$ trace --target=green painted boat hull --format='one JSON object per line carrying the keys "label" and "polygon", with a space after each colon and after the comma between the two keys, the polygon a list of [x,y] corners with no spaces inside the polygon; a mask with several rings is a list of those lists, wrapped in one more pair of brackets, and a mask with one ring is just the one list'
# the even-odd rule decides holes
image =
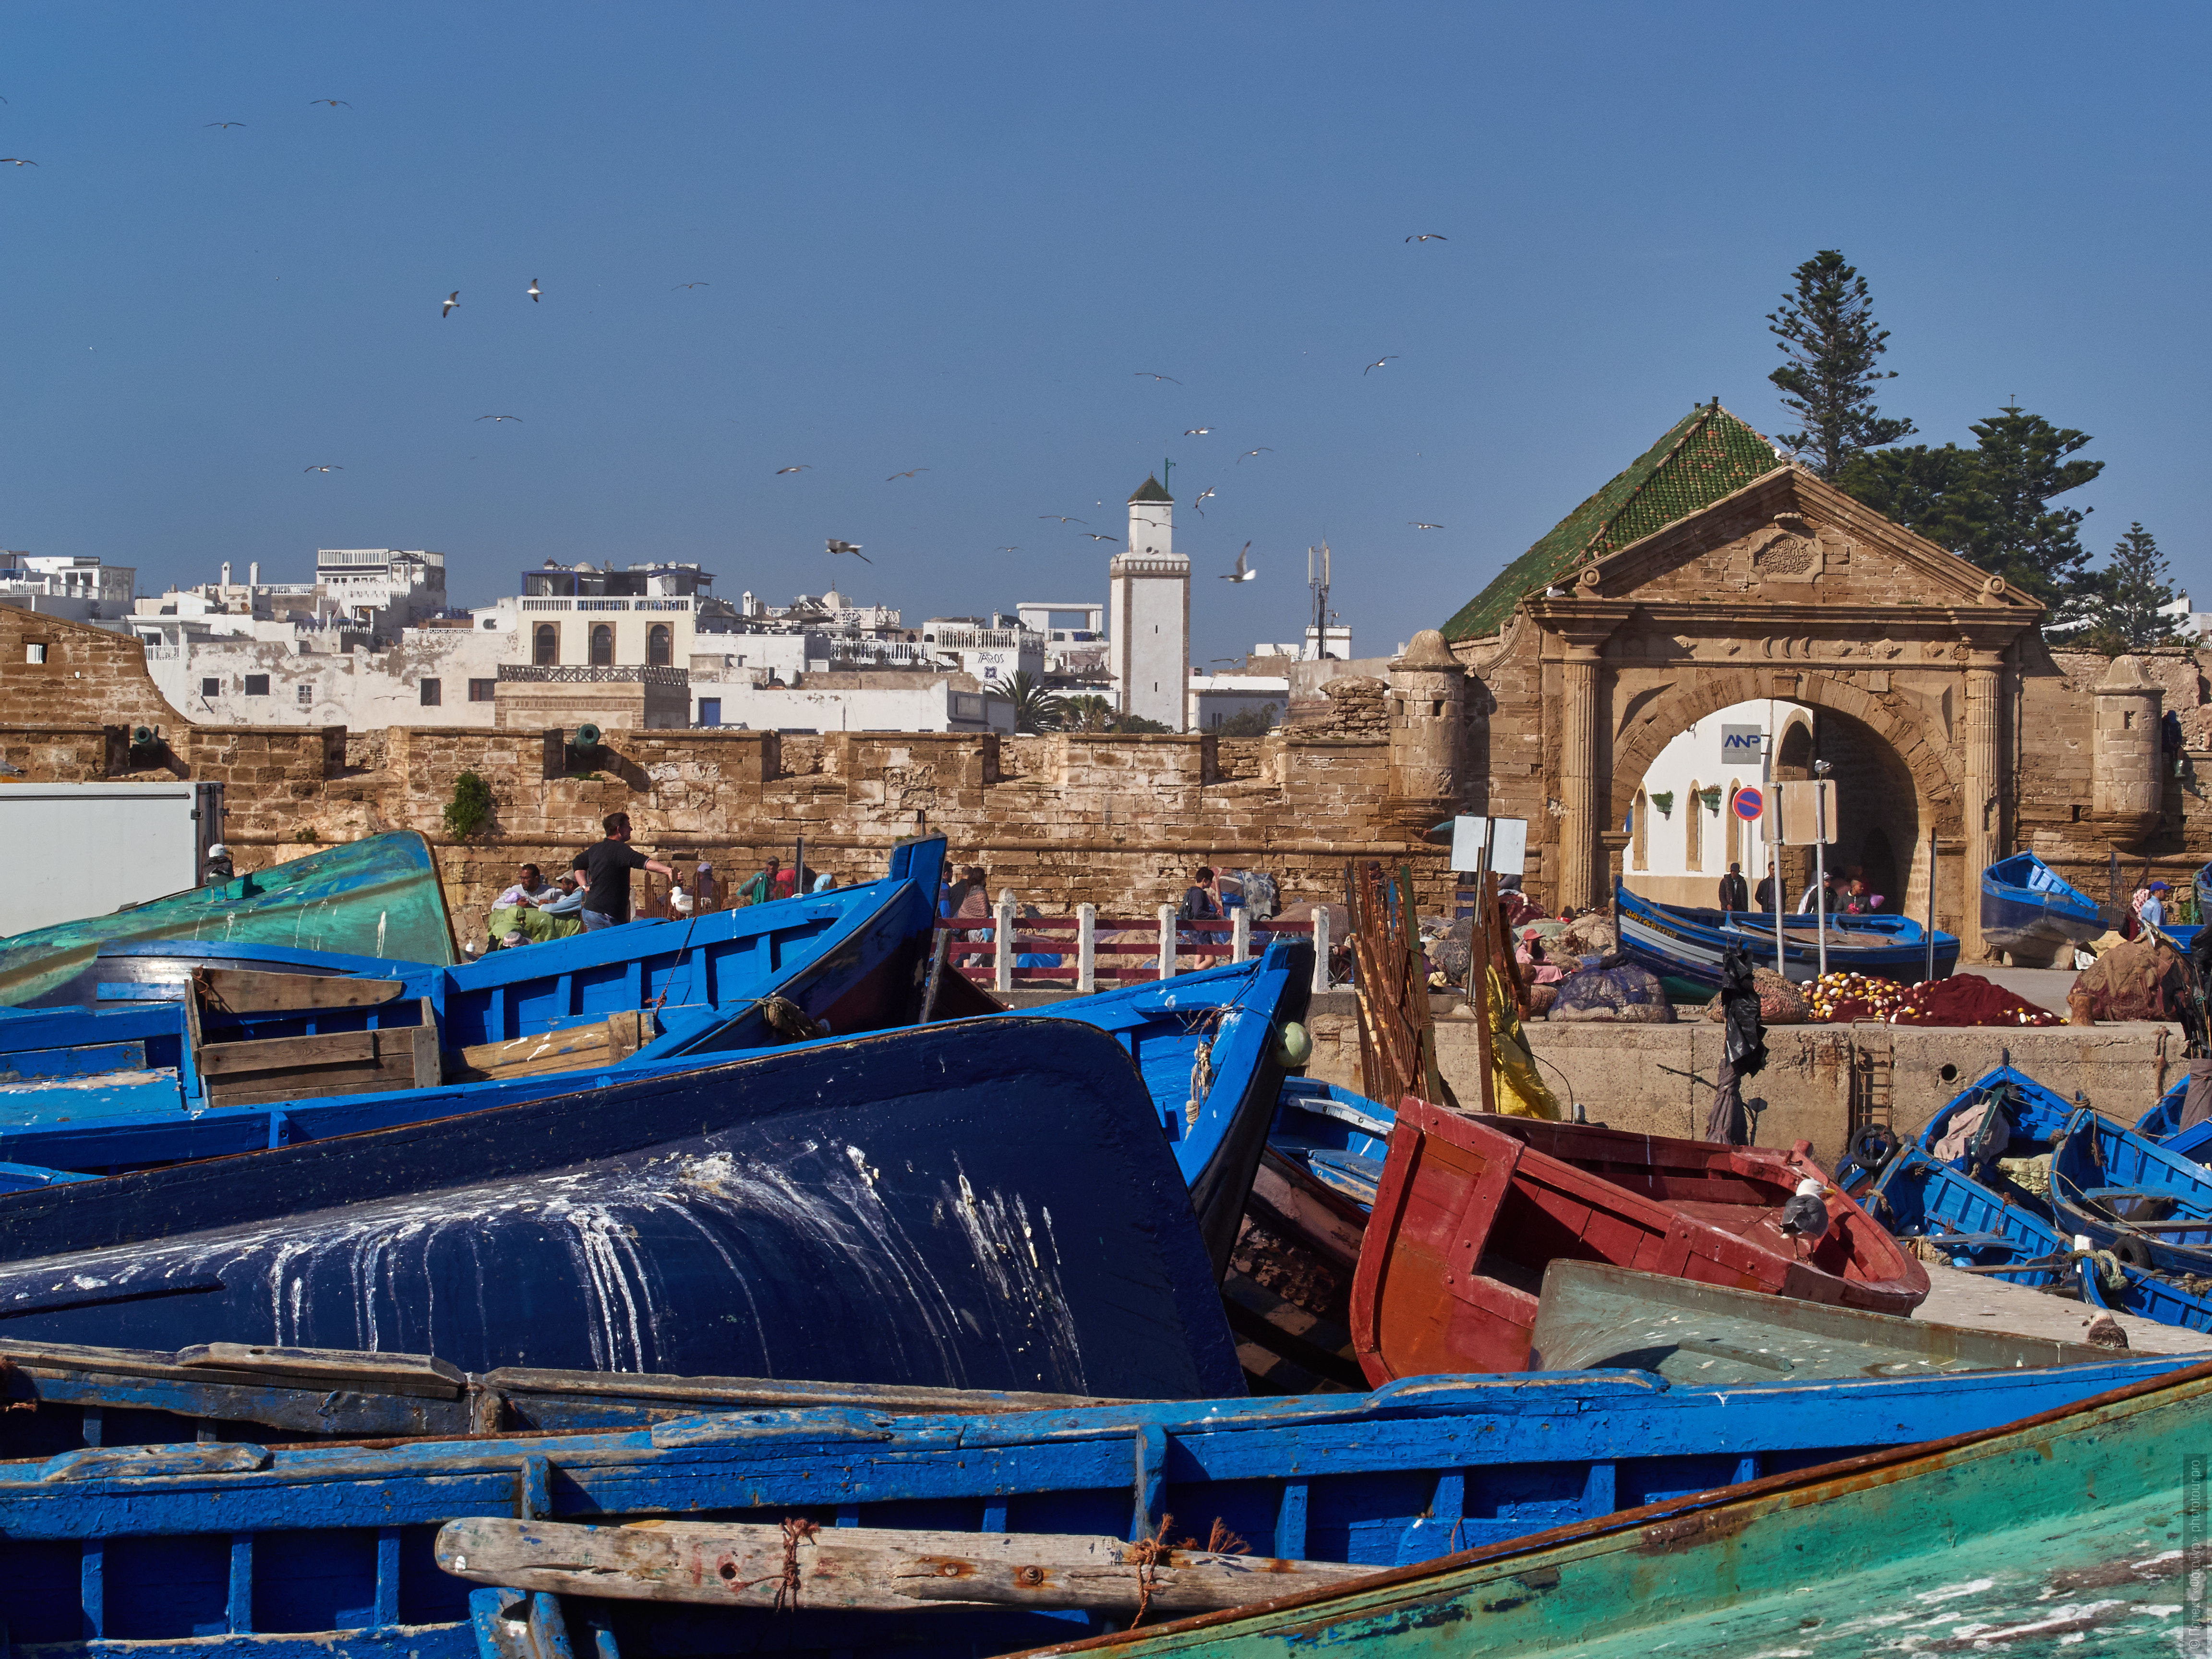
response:
{"label": "green painted boat hull", "polygon": [[[1289,1659],[1357,1647],[1376,1659],[1571,1653],[1580,1659],[1838,1655],[1994,1651],[2013,1656],[2095,1655],[2108,1659],[2197,1651],[2210,1632],[2193,1626],[2186,1565],[2204,1563],[2203,1479],[2212,1442],[2212,1364],[1998,1429],[1736,1486],[1370,1578],[1359,1585],[1073,1645],[1126,1656],[1203,1655],[1212,1659]],[[2185,1538],[2185,1516],[2193,1503],[2197,1536]]]}
{"label": "green painted boat hull", "polygon": [[90,917],[0,939],[0,1006],[27,1004],[88,966],[102,945],[118,942],[185,939],[283,947],[444,966],[459,960],[431,850],[421,835],[407,830],[374,836],[211,885]]}

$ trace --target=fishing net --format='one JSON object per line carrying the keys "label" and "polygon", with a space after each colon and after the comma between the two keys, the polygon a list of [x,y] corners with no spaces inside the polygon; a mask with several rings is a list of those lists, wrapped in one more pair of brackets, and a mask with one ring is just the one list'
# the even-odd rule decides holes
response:
{"label": "fishing net", "polygon": [[2172,994],[2179,989],[2178,958],[2168,945],[2147,939],[2123,943],[2101,951],[2094,963],[2076,976],[2074,990],[2086,994],[2090,1017],[2099,1021],[2162,1020],[2171,1016]]}
{"label": "fishing net", "polygon": [[1810,998],[1814,1018],[1833,1022],[1877,1021],[1889,1024],[1954,1027],[2053,1026],[2065,1024],[2063,1017],[2033,1005],[1982,976],[1965,973],[1911,987],[1856,974],[1832,973],[1813,982]]}
{"label": "fishing net", "polygon": [[1552,1021],[1606,1021],[1625,1023],[1673,1023],[1674,1010],[1657,976],[1642,967],[1625,964],[1577,972],[1558,986],[1558,999],[1545,1018]]}
{"label": "fishing net", "polygon": [[1612,918],[1601,913],[1593,912],[1578,918],[1565,927],[1560,936],[1561,945],[1570,954],[1609,956],[1618,950],[1617,935]]}
{"label": "fishing net", "polygon": [[[1809,1010],[1802,989],[1770,968],[1754,969],[1753,984],[1759,997],[1761,1023],[1769,1025],[1806,1024]],[[1717,994],[1705,1010],[1705,1018],[1718,1024],[1723,1018],[1723,1000]]]}

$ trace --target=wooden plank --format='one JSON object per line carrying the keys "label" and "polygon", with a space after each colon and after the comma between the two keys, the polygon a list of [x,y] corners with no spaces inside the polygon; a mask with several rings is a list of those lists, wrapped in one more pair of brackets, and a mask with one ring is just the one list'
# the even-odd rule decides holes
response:
{"label": "wooden plank", "polygon": [[294,1012],[381,1006],[398,998],[404,988],[399,979],[381,980],[221,968],[194,969],[191,979],[206,1006],[233,1013]]}
{"label": "wooden plank", "polygon": [[433,1000],[426,996],[420,1000],[421,1020],[411,1030],[410,1072],[414,1086],[420,1088],[434,1088],[443,1082],[442,1053]]}
{"label": "wooden plank", "polygon": [[244,1073],[287,1070],[298,1067],[375,1060],[378,1054],[378,1031],[361,1030],[210,1044],[203,1049],[199,1057],[201,1074],[209,1079]]}
{"label": "wooden plank", "polygon": [[656,1025],[648,1010],[621,1011],[599,1022],[499,1042],[474,1045],[459,1051],[461,1065],[471,1076],[507,1078],[562,1071],[623,1060],[653,1038]]}
{"label": "wooden plank", "polygon": [[647,1522],[613,1528],[474,1516],[448,1522],[438,1534],[434,1557],[442,1570],[466,1579],[507,1588],[668,1602],[897,1611],[939,1601],[1182,1614],[1241,1607],[1297,1591],[1330,1588],[1371,1574],[1373,1567],[1158,1547],[1101,1536],[823,1527],[789,1539],[781,1526]]}
{"label": "wooden plank", "polygon": [[883,1385],[758,1378],[617,1374],[504,1366],[483,1375],[483,1385],[510,1396],[576,1397],[640,1403],[663,1401],[695,1411],[702,1404],[732,1411],[758,1407],[799,1408],[847,1406],[902,1413],[978,1414],[1053,1410],[1128,1403],[1109,1396],[1030,1392],[955,1389],[919,1385]]}
{"label": "wooden plank", "polygon": [[187,1370],[259,1375],[272,1382],[276,1376],[313,1379],[329,1386],[354,1386],[386,1391],[432,1385],[448,1397],[456,1396],[468,1385],[466,1374],[449,1363],[429,1355],[326,1349],[280,1347],[217,1341],[185,1348],[176,1352],[174,1364]]}

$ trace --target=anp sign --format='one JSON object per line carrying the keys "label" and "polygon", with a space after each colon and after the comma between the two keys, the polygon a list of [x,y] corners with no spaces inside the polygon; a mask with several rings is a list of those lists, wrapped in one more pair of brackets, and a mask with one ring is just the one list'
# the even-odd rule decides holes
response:
{"label": "anp sign", "polygon": [[1725,765],[1755,766],[1765,752],[1765,734],[1762,727],[1755,725],[1723,725],[1721,729],[1721,761]]}

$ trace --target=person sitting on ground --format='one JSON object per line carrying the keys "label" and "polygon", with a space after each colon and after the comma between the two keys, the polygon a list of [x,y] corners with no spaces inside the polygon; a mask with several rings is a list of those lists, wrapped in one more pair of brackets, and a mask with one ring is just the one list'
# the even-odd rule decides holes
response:
{"label": "person sitting on ground", "polygon": [[1200,866],[1191,871],[1191,883],[1183,894],[1178,910],[1178,920],[1185,921],[1218,919],[1222,911],[1211,887],[1215,875],[1210,867]]}
{"label": "person sitting on ground", "polygon": [[674,867],[637,852],[629,845],[632,830],[628,814],[617,811],[604,819],[605,838],[577,856],[572,867],[581,871],[586,891],[580,915],[586,932],[625,924],[630,918],[629,871],[641,868],[673,879]]}
{"label": "person sitting on ground", "polygon": [[585,893],[574,876],[565,874],[545,890],[547,896],[534,904],[517,904],[492,911],[489,920],[490,933],[504,949],[519,944],[545,941],[572,936],[584,930],[580,912]]}
{"label": "person sitting on ground", "polygon": [[1740,862],[1730,862],[1727,873],[1722,878],[1719,885],[1720,908],[1724,911],[1741,911],[1749,908],[1749,895],[1747,884],[1742,874]]}
{"label": "person sitting on ground", "polygon": [[533,862],[521,866],[518,881],[504,890],[494,902],[494,909],[514,907],[533,907],[558,896],[558,890],[544,882],[540,867]]}

